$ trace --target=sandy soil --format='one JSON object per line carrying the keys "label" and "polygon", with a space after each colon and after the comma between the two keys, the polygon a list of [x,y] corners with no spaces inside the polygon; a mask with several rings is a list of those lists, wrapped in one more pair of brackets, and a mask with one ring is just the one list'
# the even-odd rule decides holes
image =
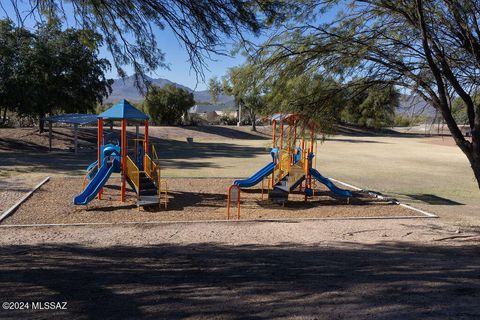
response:
{"label": "sandy soil", "polygon": [[[135,194],[131,191],[127,196],[127,202],[123,204],[119,202],[119,179],[111,179],[104,191],[104,197],[102,201],[95,200],[85,208],[73,205],[72,200],[75,195],[81,191],[82,179],[74,178],[55,178],[45,184],[11,216],[5,220],[2,224],[40,224],[63,223],[92,223],[101,222],[116,223],[125,222],[207,220],[223,220],[227,218],[226,213],[227,199],[226,190],[233,180],[229,179],[167,179],[170,196],[170,202],[167,209],[154,207],[136,210]],[[348,204],[346,199],[334,198],[332,194],[324,189],[318,189],[318,195],[305,204],[303,195],[295,194],[290,197],[291,201],[284,206],[269,203],[265,200],[261,201],[261,189],[242,192],[241,219],[247,220],[256,219],[309,218],[402,216],[419,216],[416,212],[357,193]]]}

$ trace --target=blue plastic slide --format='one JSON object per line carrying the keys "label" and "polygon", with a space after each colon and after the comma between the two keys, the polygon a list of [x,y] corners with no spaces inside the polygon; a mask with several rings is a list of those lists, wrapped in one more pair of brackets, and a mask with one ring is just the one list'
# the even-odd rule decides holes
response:
{"label": "blue plastic slide", "polygon": [[234,184],[239,186],[240,187],[248,188],[253,186],[259,183],[264,178],[272,173],[275,167],[275,164],[276,163],[272,162],[268,164],[263,168],[249,178],[247,179],[234,181]]}
{"label": "blue plastic slide", "polygon": [[87,173],[90,172],[90,174],[88,176],[88,180],[91,180],[96,174],[98,170],[98,160],[96,160],[96,161],[89,165],[86,171]]}
{"label": "blue plastic slide", "polygon": [[85,205],[93,199],[98,193],[104,185],[109,178],[115,167],[119,165],[117,158],[114,158],[113,162],[110,166],[108,163],[108,159],[105,158],[102,165],[99,169],[97,173],[89,183],[82,193],[74,198],[74,205]]}
{"label": "blue plastic slide", "polygon": [[348,197],[352,197],[353,195],[351,191],[347,190],[341,189],[336,186],[327,178],[323,176],[316,170],[310,167],[309,172],[317,181],[318,181],[322,183],[328,187],[334,194],[341,196]]}

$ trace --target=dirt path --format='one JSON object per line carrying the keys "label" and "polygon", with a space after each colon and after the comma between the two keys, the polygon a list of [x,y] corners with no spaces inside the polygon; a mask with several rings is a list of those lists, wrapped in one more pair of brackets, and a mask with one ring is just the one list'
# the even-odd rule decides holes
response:
{"label": "dirt path", "polygon": [[370,221],[315,221],[292,223],[184,223],[119,227],[15,228],[2,228],[0,234],[0,295],[10,301],[68,301],[68,310],[47,311],[29,310],[1,310],[1,319],[60,317],[72,319],[108,318],[120,315],[124,318],[253,319],[287,318],[292,319],[379,319],[478,319],[480,315],[480,259],[477,234],[463,233],[435,221],[374,220]]}

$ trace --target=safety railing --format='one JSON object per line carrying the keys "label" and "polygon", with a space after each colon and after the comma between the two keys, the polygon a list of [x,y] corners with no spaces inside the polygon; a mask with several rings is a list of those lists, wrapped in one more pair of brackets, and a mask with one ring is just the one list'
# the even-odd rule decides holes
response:
{"label": "safety railing", "polygon": [[156,151],[155,145],[153,143],[151,146],[152,153],[152,157],[154,161],[155,161],[159,160],[158,155]]}
{"label": "safety railing", "polygon": [[159,203],[164,205],[166,209],[168,206],[168,186],[167,181],[161,179],[160,161],[154,145],[152,144],[151,148],[152,152],[151,151],[152,157],[145,155],[145,172],[156,185],[158,191]]}
{"label": "safety railing", "polygon": [[275,166],[273,174],[273,184],[271,185],[274,185],[283,179],[289,173],[292,159],[290,154],[286,150],[282,150],[280,154],[280,156],[279,163]]}
{"label": "safety railing", "polygon": [[126,159],[125,164],[126,162],[125,173],[126,177],[131,181],[135,188],[138,195],[140,188],[140,172],[138,168],[132,159],[128,156],[126,156]]}
{"label": "safety railing", "polygon": [[[164,205],[165,209],[167,209],[168,205],[168,186],[167,181],[163,180],[162,179],[161,181],[159,177],[158,183],[159,187],[158,189],[159,203]],[[163,198],[162,200],[162,196],[163,194]]]}
{"label": "safety railing", "polygon": [[150,157],[149,155],[145,155],[144,164],[144,170],[147,176],[156,184],[159,179],[159,170],[160,172],[159,164],[154,162]]}

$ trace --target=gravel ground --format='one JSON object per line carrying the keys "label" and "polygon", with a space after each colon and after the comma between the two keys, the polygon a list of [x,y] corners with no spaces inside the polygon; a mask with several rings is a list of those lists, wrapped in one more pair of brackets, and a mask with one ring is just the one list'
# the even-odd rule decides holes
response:
{"label": "gravel ground", "polygon": [[31,190],[36,182],[36,179],[33,180],[24,178],[9,178],[0,180],[0,214],[7,210]]}
{"label": "gravel ground", "polygon": [[[102,201],[95,200],[86,207],[73,206],[72,199],[80,191],[83,179],[63,178],[55,177],[36,192],[11,216],[5,220],[2,224],[39,224],[62,223],[88,223],[105,222],[109,223],[132,222],[159,221],[212,220],[226,220],[226,209],[227,201],[226,190],[231,183],[231,179],[167,179],[170,193],[170,203],[167,210],[163,208],[148,208],[137,210],[135,203],[135,195],[131,192],[127,197],[127,202],[123,204],[119,202],[119,179],[111,179],[104,192],[104,197]],[[256,219],[309,218],[328,218],[396,216],[419,216],[416,212],[382,201],[361,195],[353,198],[348,205],[345,199],[332,198],[330,193],[321,188],[318,196],[311,201],[304,203],[302,194],[293,195],[290,202],[284,207],[261,200],[261,190],[242,192],[241,219],[247,220]]]}
{"label": "gravel ground", "polygon": [[479,234],[466,233],[443,224],[437,219],[423,220],[304,221],[294,222],[178,223],[155,225],[92,227],[1,227],[0,236],[0,291],[3,301],[67,301],[68,310],[0,310],[1,319],[38,319],[53,318],[86,319],[96,318],[157,319],[416,319],[478,319],[480,315],[480,267]]}

